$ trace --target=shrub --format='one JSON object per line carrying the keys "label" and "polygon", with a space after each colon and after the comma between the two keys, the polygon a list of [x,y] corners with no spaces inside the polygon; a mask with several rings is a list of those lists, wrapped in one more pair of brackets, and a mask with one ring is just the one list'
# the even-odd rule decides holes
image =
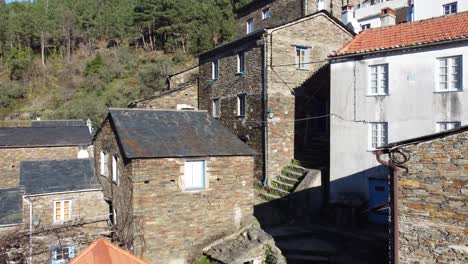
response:
{"label": "shrub", "polygon": [[31,64],[33,59],[33,51],[29,48],[14,48],[10,50],[10,51],[7,58],[7,63],[10,69],[10,79],[13,80],[18,80],[22,79],[25,72]]}
{"label": "shrub", "polygon": [[146,64],[141,70],[139,74],[140,86],[143,91],[148,90],[154,92],[163,90],[166,86],[166,78],[169,73],[171,66],[169,62],[165,61],[161,61],[154,63]]}
{"label": "shrub", "polygon": [[196,261],[196,264],[210,264],[212,263],[210,259],[206,256],[204,256],[200,258]]}
{"label": "shrub", "polygon": [[6,84],[0,84],[0,107],[5,108],[10,107],[14,105],[18,99],[21,99],[25,97],[27,91],[24,87],[24,86],[14,83],[8,83]]}
{"label": "shrub", "polygon": [[86,64],[85,73],[85,75],[98,74],[101,70],[105,65],[100,54],[97,54],[95,58]]}

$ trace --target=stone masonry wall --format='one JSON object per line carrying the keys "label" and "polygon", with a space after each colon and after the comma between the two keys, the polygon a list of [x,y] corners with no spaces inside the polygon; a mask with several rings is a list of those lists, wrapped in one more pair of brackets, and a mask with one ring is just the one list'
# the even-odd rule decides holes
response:
{"label": "stone masonry wall", "polygon": [[411,160],[404,165],[409,169],[408,173],[403,173],[399,178],[399,209],[398,213],[399,219],[399,247],[400,263],[465,263],[468,259],[468,230],[467,226],[468,212],[468,131],[455,135],[449,136],[431,141],[405,147],[404,148],[408,153]]}
{"label": "stone masonry wall", "polygon": [[133,160],[134,171],[133,175],[134,193],[133,206],[136,217],[141,224],[141,231],[136,230],[135,232],[144,234],[135,243],[135,253],[151,263],[190,263],[202,254],[202,249],[212,242],[220,238],[233,233],[252,221],[253,211],[253,157],[206,157],[206,167],[207,190],[186,192],[182,189],[184,170],[184,159],[177,158],[149,159]]}
{"label": "stone masonry wall", "polygon": [[191,106],[197,110],[198,104],[198,85],[197,80],[185,84],[184,85],[173,90],[166,91],[156,96],[154,96],[146,100],[139,101],[136,106],[137,108],[158,109],[177,109],[177,105],[185,105],[185,107]]}
{"label": "stone masonry wall", "polygon": [[[75,250],[75,256],[79,254],[81,250],[87,247],[93,240],[109,233],[107,221],[108,217],[108,208],[103,198],[103,193],[100,191],[94,191],[59,194],[54,194],[30,197],[33,208],[33,216],[39,218],[39,225],[33,227],[33,243],[39,246],[34,247],[34,252],[33,263],[49,263],[51,255],[51,247],[63,244],[73,243]],[[71,200],[72,217],[70,222],[56,224],[53,222],[54,206],[54,201]],[[24,226],[29,228],[29,204],[23,203]]]}
{"label": "stone masonry wall", "polygon": [[[324,14],[320,13],[305,19],[298,23],[294,23],[271,32],[272,36],[267,38],[268,42],[269,65],[268,70],[268,107],[273,113],[272,118],[268,120],[268,153],[269,159],[268,172],[269,178],[278,176],[281,169],[289,163],[294,157],[294,139],[295,133],[294,129],[295,111],[295,89],[301,85],[327,63],[326,59],[331,52],[337,50],[351,38],[351,34]],[[310,47],[308,69],[298,69],[296,62],[296,46]]]}
{"label": "stone masonry wall", "polygon": [[28,148],[4,148],[0,149],[0,187],[17,187],[19,183],[20,171],[20,161],[37,160],[49,160],[72,159],[76,159],[78,156],[79,146],[70,146],[68,147],[50,147]]}

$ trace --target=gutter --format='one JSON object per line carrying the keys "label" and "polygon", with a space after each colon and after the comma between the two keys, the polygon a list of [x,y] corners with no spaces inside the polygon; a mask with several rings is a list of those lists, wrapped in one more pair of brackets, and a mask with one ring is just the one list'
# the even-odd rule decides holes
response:
{"label": "gutter", "polygon": [[28,204],[29,208],[29,244],[29,264],[33,263],[32,262],[32,225],[32,203],[30,200],[30,198],[23,198],[24,201]]}
{"label": "gutter", "polygon": [[263,43],[263,71],[262,82],[263,98],[262,98],[264,106],[263,114],[264,124],[264,177],[263,186],[267,186],[269,178],[268,171],[268,156],[269,152],[268,143],[268,117],[269,113],[268,104],[268,92],[267,87],[268,89],[267,80],[268,75],[267,72],[268,68],[267,63],[268,63],[267,58],[267,46],[265,34],[262,35]]}
{"label": "gutter", "polygon": [[392,181],[393,187],[392,194],[393,192],[393,197],[391,207],[391,218],[393,226],[393,264],[399,264],[399,235],[398,212],[398,181],[399,171],[397,166],[390,161],[386,161],[381,158],[381,155],[385,153],[381,150],[373,152],[376,156],[377,161],[381,164],[389,168],[390,170],[390,176]]}

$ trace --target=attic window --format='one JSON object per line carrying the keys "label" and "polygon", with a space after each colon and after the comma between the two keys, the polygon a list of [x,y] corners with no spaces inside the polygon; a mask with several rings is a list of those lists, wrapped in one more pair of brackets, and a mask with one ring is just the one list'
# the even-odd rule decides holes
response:
{"label": "attic window", "polygon": [[457,13],[457,2],[454,2],[450,3],[443,5],[443,9],[444,15],[454,14]]}
{"label": "attic window", "polygon": [[266,19],[270,17],[271,17],[271,15],[270,8],[269,7],[265,8],[262,12],[262,19]]}

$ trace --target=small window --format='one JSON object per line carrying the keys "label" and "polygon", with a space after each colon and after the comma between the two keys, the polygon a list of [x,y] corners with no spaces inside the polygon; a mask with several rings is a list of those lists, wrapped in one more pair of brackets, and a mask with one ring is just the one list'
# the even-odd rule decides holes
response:
{"label": "small window", "polygon": [[376,65],[370,66],[370,87],[368,93],[368,95],[387,95],[388,93],[388,64],[384,64],[382,65]]}
{"label": "small window", "polygon": [[72,211],[72,201],[70,200],[64,200],[60,201],[55,201],[54,204],[54,223],[60,223],[68,221],[71,219]]}
{"label": "small window", "polygon": [[102,151],[101,150],[100,157],[100,174],[107,177],[108,175],[108,157],[106,152]]}
{"label": "small window", "polygon": [[444,15],[454,14],[457,13],[457,2],[454,2],[450,3],[443,5],[443,9]]}
{"label": "small window", "polygon": [[309,67],[309,49],[311,48],[303,47],[296,47],[296,64],[298,69],[308,69]]}
{"label": "small window", "polygon": [[214,118],[219,118],[220,116],[220,99],[218,98],[214,98],[212,101],[212,114]]}
{"label": "small window", "polygon": [[436,130],[437,132],[441,132],[453,129],[458,128],[461,126],[461,122],[437,122]]}
{"label": "small window", "polygon": [[243,52],[239,52],[237,56],[237,73],[241,74],[245,74],[245,67],[246,69],[245,62],[245,53]]}
{"label": "small window", "polygon": [[206,161],[203,160],[199,161],[185,161],[184,170],[184,178],[185,190],[198,190],[205,189],[206,186],[205,181],[205,162]]}
{"label": "small window", "polygon": [[371,28],[371,24],[370,23],[368,24],[362,24],[361,27],[362,30],[366,30]]}
{"label": "small window", "polygon": [[237,112],[239,117],[243,117],[245,116],[246,98],[246,94],[239,94],[237,98],[237,103],[238,107]]}
{"label": "small window", "polygon": [[112,159],[112,181],[118,184],[119,184],[119,172],[118,163],[119,159],[115,154]]}
{"label": "small window", "polygon": [[218,80],[219,78],[219,60],[216,60],[212,62],[212,79],[214,80]]}
{"label": "small window", "polygon": [[271,17],[271,15],[270,8],[265,8],[262,12],[262,19],[266,19],[270,17]]}
{"label": "small window", "polygon": [[74,258],[75,254],[74,249],[74,245],[63,245],[65,246],[61,246],[53,247],[51,253],[52,264],[64,263],[68,263],[70,259]]}
{"label": "small window", "polygon": [[254,32],[254,20],[253,18],[247,21],[247,31],[246,29],[247,34],[249,34],[253,32]]}
{"label": "small window", "polygon": [[448,91],[462,91],[462,56],[455,56],[453,57],[446,57],[438,59],[438,86],[437,91],[443,92]]}
{"label": "small window", "polygon": [[369,123],[369,148],[371,149],[375,149],[388,143],[388,123],[384,122],[376,122],[372,123]]}

